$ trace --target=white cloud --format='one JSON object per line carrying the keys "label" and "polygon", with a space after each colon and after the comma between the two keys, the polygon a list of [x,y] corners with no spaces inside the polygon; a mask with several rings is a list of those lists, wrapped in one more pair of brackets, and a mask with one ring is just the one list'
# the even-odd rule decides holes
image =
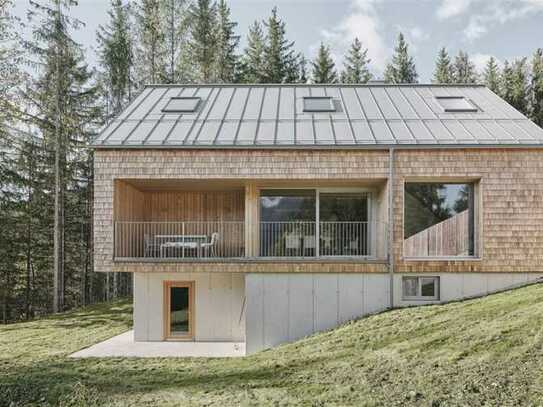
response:
{"label": "white cloud", "polygon": [[371,66],[381,71],[384,69],[390,49],[386,45],[383,36],[381,23],[377,14],[376,5],[381,0],[352,0],[350,13],[332,29],[322,31],[323,40],[332,47],[332,49],[345,51],[356,36],[363,44],[363,46],[368,48],[368,55],[371,60]]}
{"label": "white cloud", "polygon": [[462,14],[466,12],[471,4],[473,0],[443,0],[437,10],[437,17],[441,20],[457,16]]}

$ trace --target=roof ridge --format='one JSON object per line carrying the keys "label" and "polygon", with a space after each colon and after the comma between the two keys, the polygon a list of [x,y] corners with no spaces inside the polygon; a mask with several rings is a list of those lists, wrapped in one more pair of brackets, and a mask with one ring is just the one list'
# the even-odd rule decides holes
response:
{"label": "roof ridge", "polygon": [[444,88],[453,88],[457,87],[472,88],[487,87],[483,84],[471,84],[467,83],[457,84],[414,83],[406,83],[396,84],[379,82],[377,83],[351,84],[337,83],[317,84],[309,83],[305,84],[303,83],[188,83],[166,84],[145,84],[144,88],[151,87],[155,88],[166,87],[317,87],[338,88],[361,87],[421,87]]}

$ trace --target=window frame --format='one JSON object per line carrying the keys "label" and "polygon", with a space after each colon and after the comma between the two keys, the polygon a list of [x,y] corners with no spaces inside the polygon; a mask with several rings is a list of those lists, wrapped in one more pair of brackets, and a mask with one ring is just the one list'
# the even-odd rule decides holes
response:
{"label": "window frame", "polygon": [[[419,261],[423,262],[428,261],[482,261],[481,249],[483,238],[481,234],[482,227],[480,224],[480,214],[482,210],[482,194],[481,190],[482,178],[446,177],[439,178],[433,177],[408,177],[403,180],[402,185],[402,222],[401,259],[404,261]],[[473,254],[465,256],[444,255],[442,256],[405,256],[404,244],[405,238],[405,196],[406,184],[411,183],[444,184],[471,184],[473,196],[472,200],[473,210],[472,219],[473,217]]]}
{"label": "window frame", "polygon": [[[482,110],[470,99],[464,96],[435,96],[436,101],[444,113],[476,113]],[[456,108],[447,108],[439,102],[442,100],[452,100],[455,99],[462,100],[472,107],[454,109]]]}
{"label": "window frame", "polygon": [[[440,301],[440,290],[441,286],[440,281],[440,277],[431,275],[432,276],[402,276],[401,284],[402,300],[405,301]],[[405,295],[404,290],[404,282],[409,279],[417,279],[417,294],[414,296]],[[429,280],[433,280],[435,296],[422,296],[422,283],[425,279]]]}
{"label": "window frame", "polygon": [[[332,113],[337,111],[336,107],[335,106],[333,97],[329,96],[304,96],[303,99],[303,112],[306,113]],[[329,102],[329,106],[328,108],[318,109],[309,109],[306,105],[306,101],[310,101],[308,100],[328,100]]]}
{"label": "window frame", "polygon": [[[190,96],[176,96],[170,98],[167,102],[165,106],[161,110],[161,112],[166,114],[170,113],[193,113],[197,111],[202,101],[201,97],[194,96],[188,97]],[[196,102],[192,109],[186,108],[188,109],[171,108],[169,109],[168,107],[172,100],[190,100]]]}

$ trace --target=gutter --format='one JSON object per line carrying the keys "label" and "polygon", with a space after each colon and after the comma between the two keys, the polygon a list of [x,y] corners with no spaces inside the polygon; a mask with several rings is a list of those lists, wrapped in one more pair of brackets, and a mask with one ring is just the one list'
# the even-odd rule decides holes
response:
{"label": "gutter", "polygon": [[389,276],[389,291],[390,309],[394,308],[394,244],[393,233],[394,229],[393,226],[394,210],[393,206],[394,202],[394,183],[395,179],[394,174],[394,156],[395,150],[392,146],[389,150],[389,163],[388,186],[388,239],[387,243]]}

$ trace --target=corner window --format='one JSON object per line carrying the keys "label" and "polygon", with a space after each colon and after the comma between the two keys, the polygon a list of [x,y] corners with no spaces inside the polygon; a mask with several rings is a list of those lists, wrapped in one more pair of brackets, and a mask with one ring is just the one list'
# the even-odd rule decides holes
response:
{"label": "corner window", "polygon": [[304,112],[335,112],[336,110],[335,106],[331,97],[303,97],[303,108]]}
{"label": "corner window", "polygon": [[439,277],[402,277],[402,300],[439,300]]}
{"label": "corner window", "polygon": [[466,257],[475,255],[474,226],[474,184],[468,183],[406,183],[404,194],[404,257],[418,258],[423,257]]}

